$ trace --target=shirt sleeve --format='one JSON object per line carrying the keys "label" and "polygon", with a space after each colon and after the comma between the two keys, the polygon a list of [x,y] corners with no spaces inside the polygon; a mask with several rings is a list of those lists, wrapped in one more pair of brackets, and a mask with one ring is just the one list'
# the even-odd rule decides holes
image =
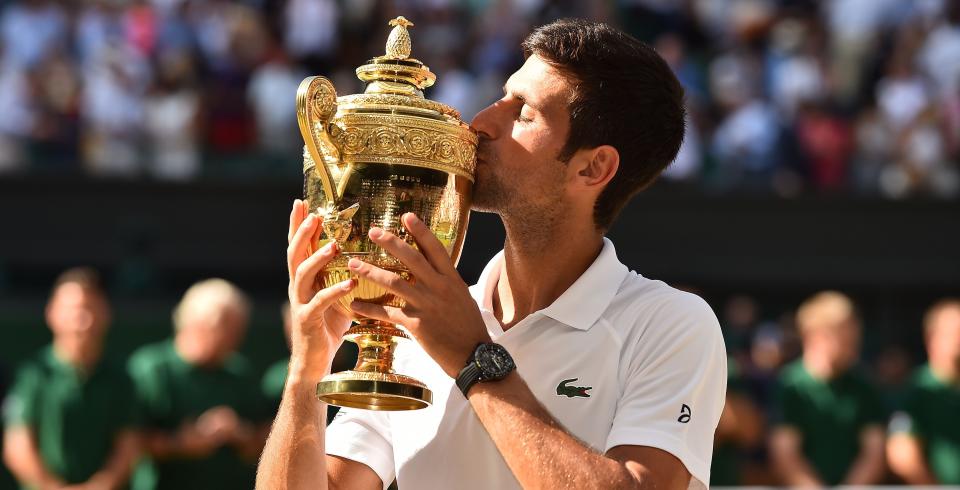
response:
{"label": "shirt sleeve", "polygon": [[326,430],[326,454],[341,457],[362,463],[371,468],[380,478],[385,489],[396,479],[389,415],[382,412],[341,408]]}
{"label": "shirt sleeve", "polygon": [[705,486],[710,482],[710,464],[712,457],[714,434],[724,405],[727,379],[726,354],[718,321],[709,306],[698,297],[684,293],[681,300],[664,305],[639,337],[633,341],[636,349],[624,361],[627,370],[621,373],[622,393],[606,445],[607,450],[620,445],[636,445],[654,447],[670,453],[679,459],[695,479]]}
{"label": "shirt sleeve", "polygon": [[19,369],[15,377],[14,383],[3,402],[3,421],[5,427],[26,426],[33,426],[36,422],[37,398],[42,385],[41,376],[38,369],[28,365]]}
{"label": "shirt sleeve", "polygon": [[805,405],[796,388],[786,380],[785,376],[781,375],[774,386],[773,403],[771,417],[771,426],[775,427],[782,426],[792,427],[799,430],[804,426],[803,421],[803,408]]}

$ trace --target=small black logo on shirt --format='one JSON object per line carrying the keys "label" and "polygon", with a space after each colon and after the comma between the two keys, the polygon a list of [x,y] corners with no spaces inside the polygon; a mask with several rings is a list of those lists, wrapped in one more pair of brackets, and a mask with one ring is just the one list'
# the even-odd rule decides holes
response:
{"label": "small black logo on shirt", "polygon": [[681,408],[681,414],[677,420],[678,422],[683,423],[687,423],[690,421],[692,413],[691,409],[687,404],[683,404]]}
{"label": "small black logo on shirt", "polygon": [[578,380],[578,377],[561,381],[557,387],[556,392],[558,396],[567,396],[568,398],[577,397],[590,397],[590,394],[586,392],[593,388],[592,387],[570,386],[567,384]]}

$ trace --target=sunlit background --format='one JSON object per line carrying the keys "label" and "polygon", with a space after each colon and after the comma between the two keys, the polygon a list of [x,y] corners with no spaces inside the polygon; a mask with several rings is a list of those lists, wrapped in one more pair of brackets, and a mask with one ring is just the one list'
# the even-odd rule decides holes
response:
{"label": "sunlit background", "polygon": [[[301,140],[295,120],[294,93],[303,77],[320,74],[330,77],[341,95],[363,91],[353,69],[382,52],[391,18],[401,14],[412,20],[413,54],[438,74],[426,96],[459,108],[467,120],[501,95],[502,83],[524,60],[518,44],[535,26],[573,15],[610,23],[655,46],[686,87],[689,121],[681,154],[656,185],[630,205],[610,234],[622,261],[640,273],[704,295],[721,319],[740,394],[757,408],[763,435],[777,417],[772,394],[780,368],[801,353],[793,315],[798,304],[818,290],[833,289],[847,293],[858,306],[864,330],[861,366],[880,391],[886,413],[895,413],[913,369],[924,363],[923,313],[939,299],[960,294],[960,3],[948,0],[625,0],[614,1],[456,0],[5,0],[0,2],[0,379],[9,387],[18,364],[51,340],[42,312],[55,276],[70,266],[89,265],[102,272],[114,311],[107,353],[120,360],[139,346],[171,336],[171,309],[190,284],[208,277],[228,278],[252,297],[255,311],[242,350],[259,372],[286,355],[279,309],[286,289],[285,242],[288,207],[301,191]],[[724,443],[726,461],[714,465],[716,484],[777,484],[764,436]],[[498,219],[474,213],[459,269],[470,283],[503,240]],[[2,475],[0,488],[16,487],[9,475]],[[881,483],[902,482],[890,471]]]}

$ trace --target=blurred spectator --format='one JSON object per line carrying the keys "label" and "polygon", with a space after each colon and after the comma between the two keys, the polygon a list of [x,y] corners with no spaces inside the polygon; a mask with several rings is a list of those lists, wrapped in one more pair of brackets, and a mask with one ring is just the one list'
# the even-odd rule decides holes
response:
{"label": "blurred spectator", "polygon": [[770,440],[770,458],[785,485],[873,485],[882,482],[885,473],[884,456],[884,411],[879,395],[873,385],[854,368],[859,356],[861,333],[860,321],[850,299],[838,292],[822,292],[805,301],[797,311],[797,324],[802,338],[803,350],[801,359],[786,367],[781,371],[777,408],[779,418],[774,425]]}
{"label": "blurred spectator", "polygon": [[759,74],[758,60],[744,51],[720,56],[710,65],[710,79],[711,89],[724,115],[713,135],[712,149],[720,167],[721,187],[727,188],[741,184],[748,189],[769,189],[776,169],[781,126],[778,114],[766,100],[758,96]]}
{"label": "blurred spectator", "polygon": [[145,128],[148,142],[151,173],[158,178],[170,180],[187,180],[195,177],[200,173],[199,124],[201,99],[196,85],[194,61],[190,52],[184,50],[168,49],[159,53],[157,79],[144,104]]}
{"label": "blurred spectator", "polygon": [[0,43],[4,50],[4,66],[19,70],[29,70],[41,62],[52,52],[65,47],[69,27],[67,14],[58,2],[51,0],[22,0],[8,4],[0,16]]}
{"label": "blurred spectator", "polygon": [[257,126],[257,141],[262,152],[267,156],[280,161],[295,161],[303,142],[297,125],[295,97],[278,97],[278,94],[296,94],[299,84],[308,75],[292,64],[285,53],[279,50],[273,50],[265,63],[261,64],[254,72],[247,89],[247,100],[255,115]]}
{"label": "blurred spectator", "polygon": [[763,441],[764,422],[760,411],[750,398],[741,372],[736,362],[732,358],[728,364],[728,379],[726,401],[715,435],[713,460],[711,466],[710,485],[729,486],[744,485],[745,462],[750,451],[758,447]]}
{"label": "blurred spectator", "polygon": [[101,176],[135,177],[140,174],[143,163],[139,146],[144,122],[144,99],[151,77],[150,67],[144,58],[130,46],[121,44],[112,44],[102,50],[96,58],[87,67],[84,77],[85,92],[82,102],[82,115],[84,119],[84,138],[85,160],[90,173]]}
{"label": "blurred spectator", "polygon": [[943,300],[930,308],[925,318],[924,332],[929,362],[917,371],[912,380],[903,410],[894,415],[890,424],[891,433],[887,445],[887,455],[892,471],[910,485],[960,485],[960,376],[960,300]]}
{"label": "blurred spectator", "polygon": [[122,365],[115,365],[103,359],[103,339],[110,321],[109,307],[96,273],[89,269],[80,268],[67,270],[57,279],[46,309],[46,320],[53,334],[53,342],[19,368],[14,385],[4,403],[4,460],[21,484],[31,488],[120,488],[126,484],[132,466],[138,454],[138,437],[134,427],[136,412],[133,386]]}
{"label": "blurred spectator", "polygon": [[144,411],[145,447],[154,465],[141,464],[134,475],[133,489],[173,489],[248,488],[253,487],[256,458],[261,451],[270,414],[258,389],[259,383],[247,360],[236,352],[244,336],[250,307],[245,295],[232,284],[221,279],[210,279],[193,285],[185,294],[173,313],[174,339],[142,347],[131,356],[129,365]]}
{"label": "blurred spectator", "polygon": [[745,366],[749,363],[751,341],[758,322],[758,305],[752,297],[744,295],[736,295],[726,301],[722,313],[723,323],[722,323],[724,339],[728,353],[739,366]]}

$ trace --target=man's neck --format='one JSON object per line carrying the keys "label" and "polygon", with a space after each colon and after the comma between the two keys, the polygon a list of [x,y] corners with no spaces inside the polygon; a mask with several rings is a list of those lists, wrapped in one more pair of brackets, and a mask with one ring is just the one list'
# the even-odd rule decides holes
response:
{"label": "man's neck", "polygon": [[95,367],[100,357],[100,350],[98,349],[85,352],[79,347],[59,342],[55,339],[53,344],[54,354],[60,361],[71,366],[85,375],[91,373]]}
{"label": "man's neck", "polygon": [[934,362],[932,359],[929,365],[932,373],[938,380],[947,385],[955,386],[960,385],[960,371],[957,366],[949,362]]}
{"label": "man's neck", "polygon": [[551,304],[581,276],[599,255],[603,245],[602,234],[591,225],[577,229],[575,219],[559,224],[552,230],[542,230],[535,240],[525,240],[521,237],[530,237],[529,233],[511,233],[511,227],[505,219],[507,235],[504,247],[504,255],[496,288],[493,293],[493,307],[495,316],[506,331],[532,313],[545,308]]}

